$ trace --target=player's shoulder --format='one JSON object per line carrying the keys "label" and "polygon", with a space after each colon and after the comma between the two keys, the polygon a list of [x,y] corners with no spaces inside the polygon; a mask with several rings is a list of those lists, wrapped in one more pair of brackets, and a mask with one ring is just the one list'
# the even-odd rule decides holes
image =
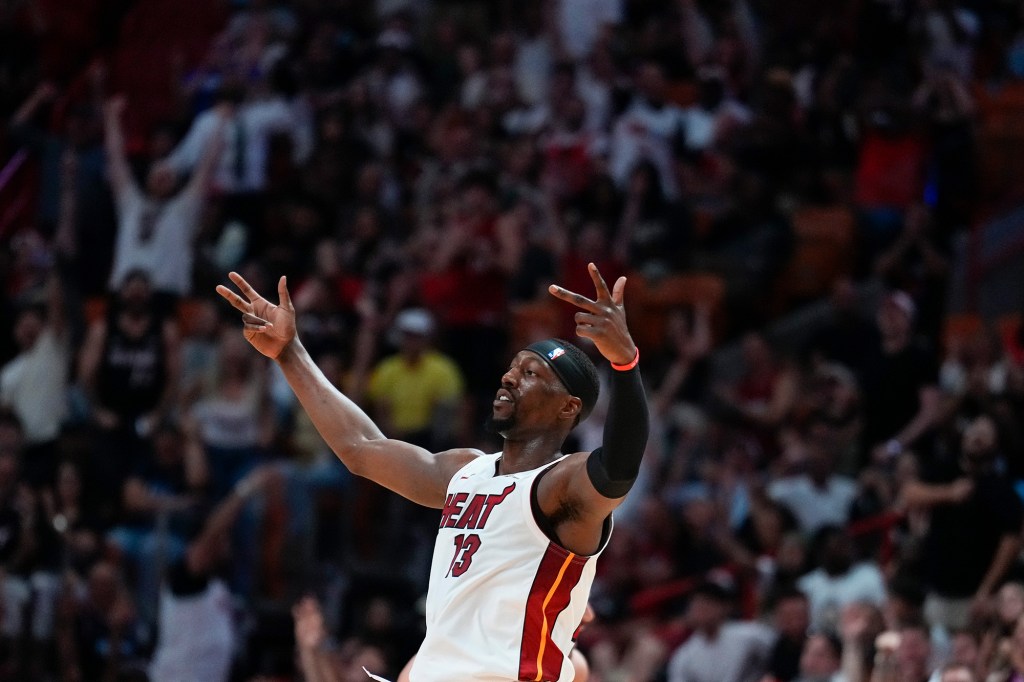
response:
{"label": "player's shoulder", "polygon": [[449,450],[441,451],[435,454],[435,460],[442,468],[449,479],[466,466],[472,463],[482,462],[486,460],[492,461],[496,458],[496,454],[489,454],[475,448],[455,448]]}
{"label": "player's shoulder", "polygon": [[555,459],[550,472],[546,475],[557,478],[564,476],[571,477],[575,471],[581,468],[585,468],[587,464],[587,460],[592,453],[588,451],[578,451],[562,455]]}

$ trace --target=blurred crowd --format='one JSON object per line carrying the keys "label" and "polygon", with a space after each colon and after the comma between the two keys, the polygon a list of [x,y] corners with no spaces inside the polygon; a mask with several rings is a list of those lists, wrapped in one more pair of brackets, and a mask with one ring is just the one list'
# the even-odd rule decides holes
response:
{"label": "blurred crowd", "polygon": [[[588,261],[608,278],[629,275],[626,297],[655,423],[640,479],[620,512],[591,597],[595,616],[578,640],[594,682],[1019,682],[1024,679],[1024,326],[1018,321],[955,340],[944,336],[957,240],[990,207],[978,170],[978,95],[1024,79],[1024,5],[1016,0],[375,0],[220,0],[203,11],[217,15],[199,50],[177,52],[146,73],[164,102],[126,86],[117,50],[158,0],[96,0],[98,23],[76,33],[59,1],[0,0],[0,153],[0,571],[0,680],[364,680],[362,667],[393,680],[420,643],[426,575],[438,517],[347,473],[321,440],[274,365],[245,344],[236,315],[213,292],[233,269],[273,300],[279,276],[288,276],[303,341],[326,375],[373,416],[386,434],[437,450],[453,446],[500,447],[481,427],[508,358],[526,341],[572,333],[571,310],[547,299],[548,283],[589,294]],[[795,273],[806,254],[798,216],[827,215],[821,235],[844,246],[810,287]],[[597,447],[606,407],[600,405],[565,448]],[[782,337],[771,332],[809,304],[819,310]],[[166,48],[188,18],[152,40]],[[69,34],[79,51],[59,60]]]}

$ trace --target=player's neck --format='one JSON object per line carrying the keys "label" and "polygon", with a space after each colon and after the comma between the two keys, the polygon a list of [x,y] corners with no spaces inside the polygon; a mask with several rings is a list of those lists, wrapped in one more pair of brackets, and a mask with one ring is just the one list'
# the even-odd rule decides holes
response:
{"label": "player's neck", "polygon": [[561,455],[560,446],[563,439],[557,439],[549,437],[538,437],[530,439],[512,439],[506,438],[504,442],[499,469],[500,474],[516,473],[537,468],[549,463]]}

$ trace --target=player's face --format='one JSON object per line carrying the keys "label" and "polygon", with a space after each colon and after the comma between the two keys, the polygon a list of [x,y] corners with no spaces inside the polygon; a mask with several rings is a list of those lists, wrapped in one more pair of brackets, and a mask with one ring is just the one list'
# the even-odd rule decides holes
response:
{"label": "player's face", "polygon": [[569,397],[568,392],[549,365],[533,352],[523,351],[515,356],[501,380],[501,388],[497,391],[493,403],[490,423],[492,430],[507,437],[515,432],[528,433],[533,431],[550,429],[556,425],[558,417]]}

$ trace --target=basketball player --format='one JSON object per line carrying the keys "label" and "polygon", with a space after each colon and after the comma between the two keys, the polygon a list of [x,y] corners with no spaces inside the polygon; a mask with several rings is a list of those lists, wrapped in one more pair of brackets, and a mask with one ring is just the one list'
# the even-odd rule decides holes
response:
{"label": "basketball player", "polygon": [[611,512],[622,502],[638,472],[648,433],[647,405],[637,366],[638,352],[627,329],[623,301],[626,278],[620,277],[610,291],[594,264],[588,266],[597,293],[594,299],[551,285],[550,294],[581,309],[575,314],[576,334],[591,340],[611,366],[609,405],[602,446],[591,452],[561,453],[560,448],[572,428],[592,411],[600,389],[596,369],[584,353],[568,342],[552,339],[534,343],[514,356],[493,401],[490,427],[505,439],[501,452],[488,454],[468,448],[435,453],[386,437],[359,407],[334,388],[318,369],[295,334],[295,314],[284,276],[278,283],[279,305],[270,304],[237,273],[229,274],[245,298],[220,285],[216,290],[243,314],[244,335],[255,348],[278,363],[304,409],[334,452],[353,473],[366,477],[415,502],[443,510],[431,567],[426,609],[427,631],[410,674],[411,682],[448,682],[452,680],[570,682],[575,674],[568,656],[573,635],[583,618],[597,558],[606,545],[612,528]]}

